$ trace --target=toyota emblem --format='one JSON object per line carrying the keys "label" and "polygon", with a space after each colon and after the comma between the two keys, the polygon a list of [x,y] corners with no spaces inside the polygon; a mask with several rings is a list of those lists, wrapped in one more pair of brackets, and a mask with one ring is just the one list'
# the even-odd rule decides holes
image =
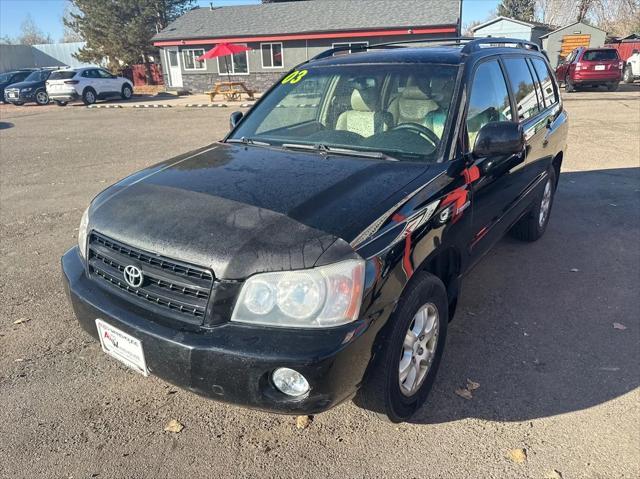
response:
{"label": "toyota emblem", "polygon": [[142,285],[144,280],[144,276],[141,270],[137,266],[129,265],[125,267],[123,275],[125,280],[128,285],[134,288],[138,288]]}

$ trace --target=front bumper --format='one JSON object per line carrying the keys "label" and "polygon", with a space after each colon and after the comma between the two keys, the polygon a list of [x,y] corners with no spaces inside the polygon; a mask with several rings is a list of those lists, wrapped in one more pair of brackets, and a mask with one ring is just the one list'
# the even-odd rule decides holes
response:
{"label": "front bumper", "polygon": [[[83,262],[76,247],[68,251],[62,258],[62,268],[67,292],[77,318],[83,329],[97,339],[95,319],[99,318],[141,340],[148,369],[153,374],[169,382],[209,398],[253,408],[284,414],[315,414],[326,410],[353,396],[360,384],[370,360],[375,333],[362,320],[342,327],[319,331],[268,328],[228,323],[203,332],[186,332],[163,326],[149,319],[148,312],[111,294],[86,276]],[[292,398],[278,391],[271,383],[271,374],[277,367],[287,367],[297,370],[306,377],[310,385],[310,391],[303,398]]]}
{"label": "front bumper", "polygon": [[34,100],[35,90],[28,92],[23,92],[19,90],[5,90],[4,95],[4,101],[8,103],[22,103]]}

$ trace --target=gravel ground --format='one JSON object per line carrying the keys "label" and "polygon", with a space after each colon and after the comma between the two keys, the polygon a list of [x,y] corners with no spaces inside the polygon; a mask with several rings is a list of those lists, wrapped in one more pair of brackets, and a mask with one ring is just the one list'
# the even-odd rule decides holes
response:
{"label": "gravel ground", "polygon": [[[532,245],[504,239],[467,278],[433,394],[411,424],[383,424],[350,402],[314,418],[308,429],[296,430],[295,420],[208,401],[158,380],[137,375],[106,356],[76,323],[62,289],[58,258],[75,243],[81,213],[93,196],[112,182],[141,168],[220,138],[226,129],[230,109],[101,110],[0,106],[0,268],[0,437],[1,477],[14,478],[315,477],[636,478],[640,473],[640,84],[616,92],[590,91],[566,96],[571,122],[569,148],[547,236]],[[470,401],[453,394],[468,378],[481,384]],[[177,434],[163,431],[172,418],[186,426]],[[526,456],[520,464],[508,456],[512,449],[525,449]]]}

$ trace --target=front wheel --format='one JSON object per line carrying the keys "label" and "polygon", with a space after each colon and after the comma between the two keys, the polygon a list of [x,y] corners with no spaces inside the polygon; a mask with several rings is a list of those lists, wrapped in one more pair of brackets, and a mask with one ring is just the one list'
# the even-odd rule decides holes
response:
{"label": "front wheel", "polygon": [[437,277],[425,272],[417,272],[399,301],[396,309],[382,333],[377,352],[369,367],[365,381],[356,401],[379,417],[396,423],[408,420],[420,407],[425,401],[433,385],[444,348],[448,323],[448,301],[445,286]]}
{"label": "front wheel", "polygon": [[60,107],[63,107],[67,105],[69,103],[65,101],[55,100],[54,99],[55,104]]}
{"label": "front wheel", "polygon": [[36,93],[35,98],[37,104],[41,106],[47,105],[49,102],[49,97],[46,91],[42,90],[41,90]]}
{"label": "front wheel", "polygon": [[633,83],[634,79],[634,77],[631,66],[627,66],[624,71],[623,77],[623,81],[628,84]]}
{"label": "front wheel", "polygon": [[133,94],[132,88],[127,84],[124,84],[122,88],[121,93],[121,97],[123,100],[127,100],[131,98]]}
{"label": "front wheel", "polygon": [[511,230],[511,235],[520,240],[531,242],[536,241],[544,235],[548,224],[555,194],[556,186],[556,173],[553,167],[548,172],[544,185],[544,189],[529,212],[516,223]]}

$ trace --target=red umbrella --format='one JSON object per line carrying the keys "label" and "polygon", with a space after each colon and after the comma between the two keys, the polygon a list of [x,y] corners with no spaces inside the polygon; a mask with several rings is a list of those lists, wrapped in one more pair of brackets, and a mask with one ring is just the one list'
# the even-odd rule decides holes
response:
{"label": "red umbrella", "polygon": [[226,57],[234,54],[244,52],[252,49],[244,45],[240,45],[227,43],[218,44],[212,49],[208,51],[196,59],[197,61],[201,61],[218,57],[225,57],[225,65],[228,76],[230,81],[230,74],[228,65]]}

